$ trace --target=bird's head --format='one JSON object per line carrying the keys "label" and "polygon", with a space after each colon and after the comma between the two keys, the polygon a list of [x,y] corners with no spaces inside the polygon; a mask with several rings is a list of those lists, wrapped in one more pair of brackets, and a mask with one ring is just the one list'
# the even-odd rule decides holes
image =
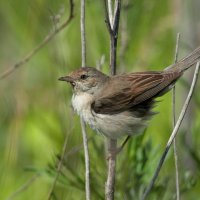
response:
{"label": "bird's head", "polygon": [[71,84],[75,93],[82,92],[86,92],[92,94],[102,85],[103,85],[106,80],[107,78],[108,80],[108,76],[104,74],[96,69],[92,67],[83,67],[81,68],[76,70],[72,72],[68,75],[63,77],[61,77],[57,80],[64,81],[65,81]]}

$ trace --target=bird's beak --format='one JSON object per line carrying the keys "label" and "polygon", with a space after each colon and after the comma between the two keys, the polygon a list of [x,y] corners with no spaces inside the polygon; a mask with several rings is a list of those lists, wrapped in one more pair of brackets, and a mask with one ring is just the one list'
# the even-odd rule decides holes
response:
{"label": "bird's beak", "polygon": [[73,78],[69,76],[64,76],[66,77],[61,77],[57,80],[61,81],[65,81],[70,83],[74,82],[74,79]]}
{"label": "bird's beak", "polygon": [[65,81],[71,84],[74,89],[75,85],[75,81],[74,78],[73,78],[69,76],[64,76],[66,77],[61,77],[57,80],[61,81]]}

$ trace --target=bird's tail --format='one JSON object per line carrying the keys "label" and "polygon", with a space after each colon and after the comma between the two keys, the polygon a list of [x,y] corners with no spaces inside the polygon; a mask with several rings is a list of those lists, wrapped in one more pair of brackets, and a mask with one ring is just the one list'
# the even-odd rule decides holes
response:
{"label": "bird's tail", "polygon": [[164,69],[167,71],[170,70],[178,70],[179,72],[183,72],[195,64],[199,61],[200,61],[200,47],[197,48],[192,52],[188,55],[176,63],[171,65]]}

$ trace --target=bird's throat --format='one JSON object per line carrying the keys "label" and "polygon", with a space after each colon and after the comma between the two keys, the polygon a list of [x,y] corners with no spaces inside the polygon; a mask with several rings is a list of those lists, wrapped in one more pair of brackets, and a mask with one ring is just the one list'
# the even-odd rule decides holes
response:
{"label": "bird's throat", "polygon": [[80,115],[84,114],[83,113],[91,111],[91,104],[93,101],[93,95],[83,92],[80,93],[74,94],[73,93],[72,100],[72,105],[75,111]]}

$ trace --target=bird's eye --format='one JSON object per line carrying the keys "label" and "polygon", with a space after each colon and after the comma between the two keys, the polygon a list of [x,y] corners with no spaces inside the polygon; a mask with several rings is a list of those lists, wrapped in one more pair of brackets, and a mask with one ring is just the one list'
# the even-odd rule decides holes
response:
{"label": "bird's eye", "polygon": [[86,80],[84,79],[88,78],[88,76],[84,74],[83,75],[82,74],[80,78],[83,80]]}

